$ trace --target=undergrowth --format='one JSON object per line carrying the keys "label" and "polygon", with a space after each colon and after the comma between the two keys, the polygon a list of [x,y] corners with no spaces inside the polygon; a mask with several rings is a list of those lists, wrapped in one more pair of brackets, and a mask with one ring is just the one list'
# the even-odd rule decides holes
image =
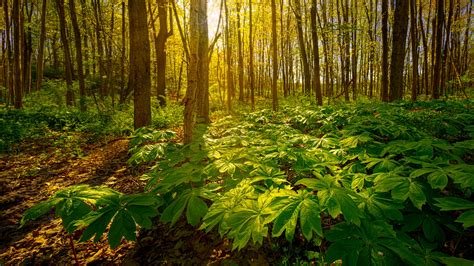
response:
{"label": "undergrowth", "polygon": [[69,232],[85,229],[81,241],[94,237],[97,241],[110,223],[109,242],[112,247],[119,245],[120,239],[135,240],[138,227],[151,228],[151,217],[159,216],[161,222],[174,224],[180,219],[186,219],[189,224],[207,232],[217,230],[221,236],[231,240],[235,249],[241,249],[249,245],[262,245],[275,251],[282,263],[306,262],[323,264],[337,262],[354,265],[471,265],[472,236],[474,223],[474,203],[472,197],[474,165],[474,114],[471,101],[398,102],[393,104],[373,103],[343,104],[316,108],[310,100],[283,106],[278,113],[266,109],[247,114],[225,117],[210,126],[197,125],[194,144],[185,146],[175,142],[173,132],[148,129],[139,129],[131,141],[130,165],[151,164],[151,170],[141,178],[148,181],[143,194],[123,195],[105,188],[73,187],[59,192],[49,200],[34,207],[25,214],[22,224],[48,212],[53,206]]}

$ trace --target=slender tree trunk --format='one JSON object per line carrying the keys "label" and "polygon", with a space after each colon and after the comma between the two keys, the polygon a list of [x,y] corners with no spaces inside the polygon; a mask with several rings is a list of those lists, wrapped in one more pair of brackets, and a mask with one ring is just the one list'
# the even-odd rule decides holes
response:
{"label": "slender tree trunk", "polygon": [[86,111],[85,98],[85,83],[83,69],[82,45],[81,33],[79,27],[76,14],[76,10],[74,0],[69,0],[69,10],[74,33],[74,38],[76,50],[76,54],[77,70],[79,83],[80,99],[80,111]]}
{"label": "slender tree trunk", "polygon": [[298,42],[300,50],[301,59],[303,67],[304,83],[304,87],[303,89],[306,95],[310,95],[311,91],[311,77],[309,64],[304,37],[303,29],[302,25],[303,21],[302,22],[301,7],[300,0],[293,0],[295,4],[294,9],[294,13],[296,18],[297,28]]}
{"label": "slender tree trunk", "polygon": [[389,82],[388,76],[389,78],[388,55],[389,51],[388,40],[388,0],[382,0],[382,68],[381,87],[382,85],[381,95],[382,101],[389,102],[388,86]]}
{"label": "slender tree trunk", "polygon": [[129,87],[134,89],[134,126],[136,129],[142,127],[147,126],[151,124],[151,114],[150,91],[151,84],[150,75],[150,46],[148,32],[146,5],[146,0],[129,0],[129,23],[130,57],[129,82]]}
{"label": "slender tree trunk", "polygon": [[252,16],[253,18],[252,1],[254,0],[249,0],[249,68],[250,82],[251,100],[252,110],[256,109],[255,108],[255,86],[254,67],[254,56],[253,35],[253,21]]}
{"label": "slender tree trunk", "polygon": [[41,28],[40,39],[38,47],[37,65],[36,74],[36,91],[40,90],[42,82],[43,76],[43,69],[44,63],[43,59],[44,49],[44,45],[46,37],[46,18],[47,4],[47,0],[43,0],[42,2],[41,21]]}
{"label": "slender tree trunk", "polygon": [[14,80],[14,106],[17,110],[22,108],[22,99],[23,91],[22,82],[21,75],[22,77],[21,66],[21,56],[20,49],[21,45],[20,32],[21,31],[20,26],[20,0],[13,0],[12,7],[12,24],[14,25],[13,34],[13,44],[14,68],[13,72]]}
{"label": "slender tree trunk", "polygon": [[434,68],[433,79],[432,90],[434,99],[439,99],[440,93],[440,88],[442,87],[441,80],[442,56],[442,44],[443,36],[444,14],[444,0],[437,0],[437,5],[436,9],[437,13],[436,18],[436,27],[432,30],[436,30],[435,51],[434,50],[435,57]]}
{"label": "slender tree trunk", "polygon": [[185,106],[184,115],[184,143],[188,144],[192,142],[193,135],[194,119],[195,102],[196,96],[196,92],[198,88],[198,68],[199,62],[198,58],[199,36],[199,0],[191,0],[190,7],[189,30],[189,35],[190,39],[189,46],[189,59],[188,76],[188,84],[184,101]]}
{"label": "slender tree trunk", "polygon": [[240,2],[236,2],[237,8],[237,17],[238,39],[238,63],[239,85],[239,101],[242,102],[244,101],[244,67],[243,50],[242,46],[243,46],[242,36],[241,19],[240,13],[241,11],[241,7]]}
{"label": "slender tree trunk", "polygon": [[11,78],[13,78],[12,72],[11,70],[12,62],[11,57],[12,59],[11,52],[11,37],[10,26],[11,24],[9,16],[9,0],[4,0],[3,4],[3,8],[5,16],[4,15],[5,29],[6,54],[5,75],[5,83],[8,95],[8,102],[9,104],[13,104],[15,99],[14,98],[14,92],[13,83],[11,82]]}
{"label": "slender tree trunk", "polygon": [[72,63],[69,45],[69,41],[67,35],[66,29],[67,25],[66,24],[64,4],[64,0],[56,0],[56,4],[59,18],[60,30],[61,40],[63,44],[64,59],[66,76],[67,91],[66,92],[66,103],[68,106],[72,106],[74,101],[72,74]]}
{"label": "slender tree trunk", "polygon": [[277,89],[278,73],[278,49],[277,45],[276,14],[277,10],[276,9],[276,2],[275,0],[271,0],[272,18],[272,61],[273,65],[272,82],[272,107],[273,111],[277,111],[278,109],[278,93]]}
{"label": "slender tree trunk", "polygon": [[232,110],[232,97],[234,93],[233,69],[232,54],[232,44],[230,43],[231,39],[230,25],[228,8],[227,6],[227,2],[224,3],[226,21],[225,30],[226,38],[225,36],[226,42],[225,41],[226,48],[227,70],[227,108],[229,112]]}
{"label": "slender tree trunk", "polygon": [[198,66],[198,90],[196,94],[197,123],[202,124],[206,124],[210,123],[209,110],[209,41],[208,32],[207,9],[207,0],[199,0],[198,18],[199,32],[198,55],[198,61],[200,62]]}
{"label": "slender tree trunk", "polygon": [[121,65],[120,74],[120,80],[121,86],[120,99],[119,101],[122,105],[126,100],[131,91],[128,90],[128,86],[126,86],[125,77],[125,72],[126,50],[126,12],[125,1],[122,1],[121,5],[122,11],[122,27],[121,31],[122,35],[121,44],[121,50],[120,67]]}
{"label": "slender tree trunk", "polygon": [[418,72],[418,36],[417,32],[416,13],[417,15],[416,8],[416,0],[410,0],[410,22],[411,20],[410,29],[411,34],[412,56],[412,77],[411,100],[416,102],[418,91],[418,79],[419,81]]}
{"label": "slender tree trunk", "polygon": [[314,86],[316,97],[317,102],[320,106],[323,104],[322,101],[321,84],[320,79],[319,47],[319,44],[317,30],[316,21],[317,5],[316,0],[312,0],[311,13],[311,24],[313,47],[313,53],[314,65],[313,70]]}

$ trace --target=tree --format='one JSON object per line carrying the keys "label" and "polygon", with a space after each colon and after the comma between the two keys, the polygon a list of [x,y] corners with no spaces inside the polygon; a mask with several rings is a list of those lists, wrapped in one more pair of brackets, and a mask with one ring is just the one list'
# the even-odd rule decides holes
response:
{"label": "tree", "polygon": [[194,116],[196,96],[196,92],[198,88],[198,66],[199,62],[198,58],[199,40],[199,0],[191,0],[190,5],[189,30],[189,55],[188,78],[188,84],[184,101],[185,108],[184,111],[184,143],[187,144],[191,143],[193,138]]}
{"label": "tree", "polygon": [[276,20],[276,5],[275,0],[271,0],[272,18],[272,61],[273,65],[272,84],[272,105],[273,111],[277,111],[278,109],[278,96],[277,92],[278,70],[278,60],[277,56],[278,52],[277,41]]}
{"label": "tree", "polygon": [[128,86],[134,90],[134,124],[135,128],[147,126],[151,124],[151,114],[150,91],[151,84],[150,73],[150,46],[148,32],[146,6],[146,0],[129,0],[129,18],[130,58],[129,81]]}
{"label": "tree", "polygon": [[389,79],[388,80],[389,75],[388,58],[389,49],[388,44],[388,0],[382,0],[382,68],[381,73],[382,71],[381,84],[381,99],[387,103],[389,99],[388,89]]}
{"label": "tree", "polygon": [[312,0],[311,13],[311,29],[313,45],[313,58],[314,62],[313,75],[314,80],[313,85],[315,91],[317,103],[321,106],[323,104],[322,101],[321,83],[320,78],[319,50],[318,46],[319,46],[318,36],[316,22],[316,14],[317,12],[316,7],[317,5],[316,0]]}
{"label": "tree", "polygon": [[63,45],[64,61],[65,66],[66,82],[67,86],[66,95],[66,104],[69,106],[73,105],[74,101],[73,87],[72,67],[72,63],[69,45],[69,41],[66,30],[67,28],[65,14],[64,4],[64,0],[56,0],[56,4],[59,20],[61,41]]}
{"label": "tree", "polygon": [[36,90],[40,90],[42,82],[43,76],[43,70],[44,62],[43,58],[44,50],[44,45],[46,37],[46,21],[47,1],[45,0],[42,1],[41,22],[41,28],[40,39],[38,47],[37,63],[36,80]]}
{"label": "tree", "polygon": [[74,0],[69,0],[69,10],[72,24],[74,33],[74,39],[76,51],[77,74],[79,82],[80,100],[80,111],[86,111],[85,98],[85,85],[83,65],[82,46],[81,31],[80,33],[79,25],[77,20],[76,11]]}
{"label": "tree", "polygon": [[403,75],[405,58],[405,50],[407,33],[408,21],[408,13],[409,1],[396,1],[394,15],[394,23],[392,37],[392,52],[391,56],[390,77],[390,101],[399,100],[402,98],[404,81]]}
{"label": "tree", "polygon": [[436,18],[436,27],[432,30],[436,30],[436,38],[434,38],[435,42],[435,52],[434,50],[435,58],[433,74],[432,91],[434,99],[438,99],[440,95],[441,80],[441,76],[442,52],[443,29],[444,19],[444,0],[437,0],[436,11],[437,11]]}
{"label": "tree", "polygon": [[417,31],[416,14],[416,0],[410,0],[410,30],[411,34],[412,56],[412,77],[411,100],[415,102],[417,97],[418,91],[418,79],[419,81],[418,72],[418,36]]}

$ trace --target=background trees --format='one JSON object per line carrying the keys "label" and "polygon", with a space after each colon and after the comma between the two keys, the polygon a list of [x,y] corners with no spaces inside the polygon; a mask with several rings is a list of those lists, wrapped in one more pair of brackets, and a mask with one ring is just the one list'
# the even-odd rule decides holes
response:
{"label": "background trees", "polygon": [[[252,0],[204,1],[198,5],[199,53],[196,96],[200,99],[195,106],[200,121],[209,122],[209,100],[230,110],[234,101],[249,102],[253,107],[256,98],[268,98],[275,102],[281,97],[296,95],[313,95],[319,104],[339,99],[354,100],[358,97],[379,98],[387,102],[409,97],[413,100],[423,97],[438,98],[446,94],[462,93],[468,79],[472,57],[472,2],[465,0],[431,0],[395,1],[390,6],[388,0],[339,1],[315,0]],[[79,1],[59,0],[49,3],[39,0],[2,0],[1,55],[1,72],[2,100],[21,109],[23,96],[33,90],[40,90],[43,78],[61,78],[67,80],[67,104],[80,106],[83,111],[88,104],[94,104],[103,111],[120,94],[120,103],[127,103],[134,89],[127,81],[135,76],[127,70],[134,69],[129,55],[143,51],[130,49],[133,41],[129,36],[126,22],[131,17],[126,11],[129,7],[125,1]],[[148,57],[154,69],[149,76],[155,89],[151,92],[163,106],[166,100],[180,101],[189,84],[191,56],[192,2],[188,0],[146,0],[147,33],[145,39],[155,46]],[[79,100],[72,97],[74,93],[80,95]]]}

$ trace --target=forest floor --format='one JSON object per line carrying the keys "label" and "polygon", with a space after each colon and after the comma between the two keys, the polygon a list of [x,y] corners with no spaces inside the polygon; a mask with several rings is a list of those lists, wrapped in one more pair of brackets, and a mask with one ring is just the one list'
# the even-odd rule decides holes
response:
{"label": "forest floor", "polygon": [[[47,138],[25,141],[17,147],[15,153],[0,156],[0,265],[37,265],[50,264],[61,265],[74,263],[74,254],[71,247],[70,238],[61,225],[60,219],[54,218],[53,214],[28,224],[21,229],[19,225],[22,215],[28,208],[54,194],[58,190],[75,184],[105,185],[124,193],[131,193],[141,191],[144,184],[139,178],[146,170],[146,166],[137,168],[128,167],[128,138],[105,138],[93,143],[82,141],[73,145],[58,145],[58,137]],[[264,265],[271,256],[267,256],[256,250],[248,249],[231,253],[231,243],[224,241],[216,234],[206,234],[195,230],[184,221],[172,228],[158,223],[152,230],[141,231],[137,243],[124,243],[115,249],[110,249],[105,237],[98,243],[90,242],[78,243],[79,234],[73,236],[77,257],[80,263],[85,265],[120,264],[134,265],[141,264],[211,264],[215,263],[232,264],[238,263]],[[81,133],[73,137],[77,139],[88,139]]]}

